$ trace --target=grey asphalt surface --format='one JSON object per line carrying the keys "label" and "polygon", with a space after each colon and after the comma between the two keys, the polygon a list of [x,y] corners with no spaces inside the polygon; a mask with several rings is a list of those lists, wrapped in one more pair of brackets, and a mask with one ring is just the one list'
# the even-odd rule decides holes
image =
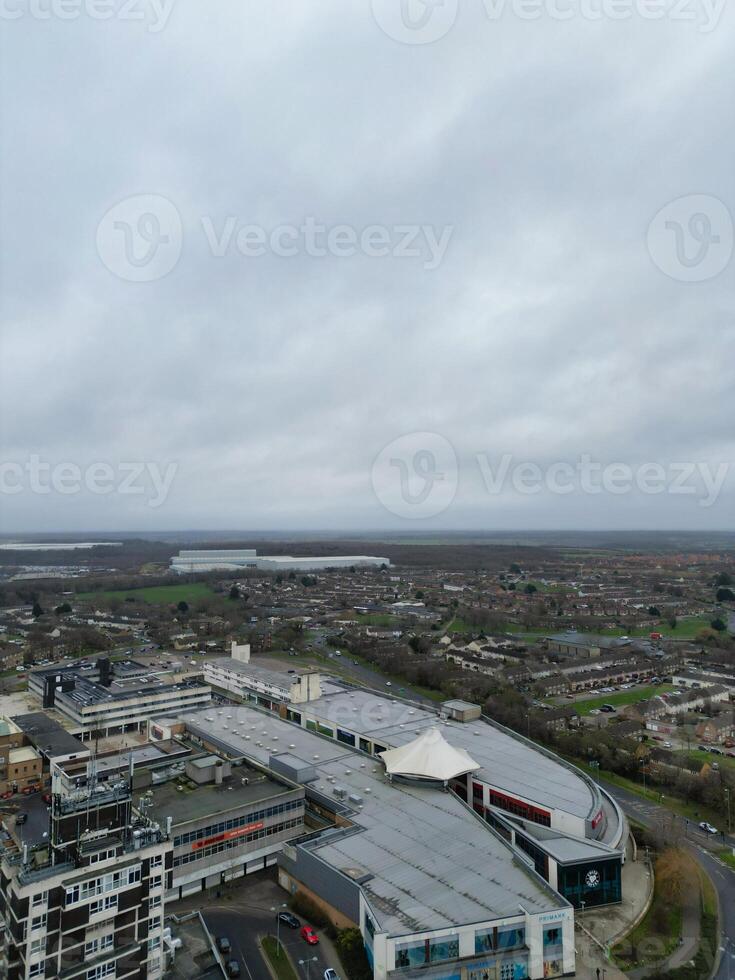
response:
{"label": "grey asphalt surface", "polygon": [[[705,834],[690,822],[687,828],[685,818],[675,816],[675,820],[686,834],[686,845],[709,874],[718,894],[720,910],[720,926],[721,932],[719,948],[720,959],[712,980],[735,980],[735,873],[714,857],[711,849],[723,847],[723,840],[719,836],[713,840],[711,836]],[[625,790],[601,780],[601,784],[616,798],[626,814],[648,828],[654,829],[662,823],[669,824],[673,813],[665,807],[645,800]],[[735,846],[735,839],[726,836],[724,845]]]}
{"label": "grey asphalt surface", "polygon": [[[284,906],[288,896],[276,883],[275,878],[260,874],[224,891],[222,899],[211,898],[211,904],[202,903],[202,915],[213,937],[225,936],[231,941],[232,951],[226,958],[239,960],[244,980],[272,980],[258,945],[258,937],[277,933],[275,913],[270,909]],[[322,980],[324,971],[329,965],[340,972],[340,964],[334,961],[323,945],[310,946],[299,936],[299,930],[281,924],[279,932],[282,945],[287,949],[301,980]],[[296,916],[302,924],[309,924],[301,915]],[[321,929],[315,928],[316,933],[321,937]],[[299,965],[299,960],[305,961],[303,966]],[[308,979],[306,961],[308,961]]]}

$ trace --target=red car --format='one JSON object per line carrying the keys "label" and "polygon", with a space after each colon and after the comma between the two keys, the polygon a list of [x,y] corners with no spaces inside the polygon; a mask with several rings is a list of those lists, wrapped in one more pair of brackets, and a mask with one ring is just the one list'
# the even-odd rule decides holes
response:
{"label": "red car", "polygon": [[300,929],[300,936],[310,945],[315,945],[319,943],[319,938],[311,926],[305,925]]}

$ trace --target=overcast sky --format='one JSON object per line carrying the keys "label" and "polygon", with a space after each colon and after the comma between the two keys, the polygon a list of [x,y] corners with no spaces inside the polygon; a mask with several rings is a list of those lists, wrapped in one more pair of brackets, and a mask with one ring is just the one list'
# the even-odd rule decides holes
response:
{"label": "overcast sky", "polygon": [[2,160],[0,167],[2,274],[0,531],[209,528],[732,528],[735,377],[732,230],[735,196],[732,122],[735,13],[707,0],[504,0],[450,0],[425,8],[420,0],[215,0],[34,0],[2,0]]}

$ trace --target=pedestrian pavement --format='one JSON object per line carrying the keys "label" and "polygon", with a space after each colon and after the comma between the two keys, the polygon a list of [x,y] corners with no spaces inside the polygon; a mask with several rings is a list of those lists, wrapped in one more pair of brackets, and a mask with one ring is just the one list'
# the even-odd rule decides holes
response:
{"label": "pedestrian pavement", "polygon": [[608,958],[608,950],[638,922],[648,907],[652,895],[654,878],[643,851],[638,851],[635,860],[633,846],[629,838],[626,848],[626,860],[622,870],[622,888],[623,900],[620,904],[583,912],[578,909],[575,914],[576,975],[585,980],[625,980],[628,975],[619,970]]}

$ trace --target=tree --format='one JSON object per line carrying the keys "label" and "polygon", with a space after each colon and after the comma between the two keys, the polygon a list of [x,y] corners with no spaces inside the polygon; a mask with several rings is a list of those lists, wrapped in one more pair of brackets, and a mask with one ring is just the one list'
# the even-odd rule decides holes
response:
{"label": "tree", "polygon": [[516,575],[521,574],[521,568],[517,563],[512,563],[509,567],[509,572]]}
{"label": "tree", "polygon": [[67,601],[54,608],[55,615],[62,615],[67,614],[72,612],[72,607]]}
{"label": "tree", "polygon": [[728,573],[722,572],[716,577],[715,582],[715,586],[729,586],[733,584],[732,576]]}
{"label": "tree", "polygon": [[726,623],[719,617],[710,622],[711,627],[718,632],[724,632],[726,629]]}
{"label": "tree", "polygon": [[531,583],[530,583],[525,586],[524,592],[530,595],[536,592],[537,592],[537,587]]}
{"label": "tree", "polygon": [[716,598],[718,602],[731,601],[735,600],[735,593],[729,588],[721,587],[723,588],[719,588],[716,594]]}
{"label": "tree", "polygon": [[650,616],[660,618],[661,614],[659,608],[655,606],[648,606],[648,613]]}
{"label": "tree", "polygon": [[667,621],[671,629],[676,629],[678,624],[677,617],[672,614]]}
{"label": "tree", "polygon": [[188,612],[189,606],[187,602],[182,600],[177,603],[177,608],[179,612],[184,613]]}
{"label": "tree", "polygon": [[237,584],[233,584],[229,592],[229,600],[236,600],[240,598],[240,593],[239,588]]}
{"label": "tree", "polygon": [[37,600],[33,603],[32,614],[34,618],[38,618],[44,614],[44,610],[43,609]]}

